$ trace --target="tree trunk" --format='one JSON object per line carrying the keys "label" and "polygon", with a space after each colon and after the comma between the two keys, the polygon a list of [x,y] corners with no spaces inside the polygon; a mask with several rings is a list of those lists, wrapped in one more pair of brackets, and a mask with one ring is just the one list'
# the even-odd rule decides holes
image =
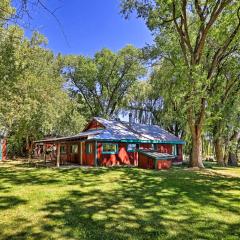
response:
{"label": "tree trunk", "polygon": [[225,166],[224,158],[224,154],[223,147],[224,149],[223,140],[219,138],[217,138],[216,140],[215,138],[214,145],[215,152],[217,163],[220,166]]}
{"label": "tree trunk", "polygon": [[228,160],[228,165],[231,166],[238,166],[238,161],[237,154],[233,152],[230,151],[229,153]]}
{"label": "tree trunk", "polygon": [[195,167],[204,168],[204,166],[202,160],[202,142],[201,135],[199,134],[192,134],[195,136],[192,136],[192,151],[190,160],[189,165],[189,167]]}
{"label": "tree trunk", "polygon": [[238,166],[238,155],[237,157],[239,143],[240,139],[240,132],[238,131],[234,131],[234,132],[231,138],[230,139],[231,143],[232,141],[231,146],[229,151],[228,160],[228,165],[233,166]]}

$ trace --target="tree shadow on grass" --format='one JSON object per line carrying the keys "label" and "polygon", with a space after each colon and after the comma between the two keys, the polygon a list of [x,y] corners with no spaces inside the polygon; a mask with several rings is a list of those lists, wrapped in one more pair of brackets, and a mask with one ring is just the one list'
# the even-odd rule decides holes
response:
{"label": "tree shadow on grass", "polygon": [[0,196],[0,211],[15,207],[16,206],[22,204],[26,204],[27,202],[27,201],[22,199],[18,197],[12,196]]}
{"label": "tree shadow on grass", "polygon": [[[5,232],[5,224],[0,222],[1,231],[0,234],[0,239],[3,240],[17,240],[34,239],[38,240],[39,239],[49,239],[49,235],[42,231],[39,231],[28,219],[21,217],[17,217],[19,218],[14,219],[12,223],[14,227],[15,225],[19,226],[19,228],[13,227],[11,233]],[[39,225],[41,224],[40,222]]]}
{"label": "tree shadow on grass", "polygon": [[92,177],[95,182],[95,177],[103,174],[108,170],[105,168],[85,168],[63,169],[41,168],[32,168],[27,165],[23,164],[18,164],[17,167],[13,165],[9,167],[0,167],[0,189],[8,189],[3,185],[10,185],[8,184],[17,185],[45,185],[66,184],[70,185],[83,184],[87,182],[83,179],[87,177],[90,179]]}
{"label": "tree shadow on grass", "polygon": [[[0,169],[0,182],[4,188],[9,183],[16,186],[23,185],[46,185],[46,188],[54,188],[68,186],[64,193],[54,200],[49,199],[46,204],[40,207],[44,215],[42,221],[35,225],[26,219],[21,219],[21,229],[11,234],[6,233],[3,239],[133,239],[213,239],[239,239],[240,231],[240,208],[239,204],[240,178],[226,178],[220,175],[208,175],[201,172],[194,172],[182,170],[156,171],[126,168],[113,168],[65,169],[33,169],[23,168],[19,171],[15,169]],[[6,205],[11,199],[4,198],[2,208],[11,207]],[[16,200],[12,199],[12,206],[25,203]]]}
{"label": "tree shadow on grass", "polygon": [[[95,186],[91,185],[86,185],[88,189],[84,189],[84,185],[82,190],[71,190],[62,198],[48,203],[42,210],[46,213],[45,217],[50,223],[42,226],[43,231],[51,233],[57,231],[60,236],[67,239],[219,239],[226,238],[237,239],[240,234],[240,219],[236,220],[240,213],[239,201],[234,194],[229,193],[228,190],[235,191],[240,191],[239,178],[226,179],[220,176],[207,176],[200,173],[179,171],[170,171],[162,173],[154,171],[144,171],[136,169],[113,169],[102,172],[103,175],[111,171],[125,173],[120,175],[116,181],[108,184],[116,184],[116,187],[105,189],[105,185],[110,180],[102,178],[98,180],[95,179]],[[227,215],[232,215],[236,222],[227,221]],[[58,224],[62,226],[61,231],[57,228]]]}

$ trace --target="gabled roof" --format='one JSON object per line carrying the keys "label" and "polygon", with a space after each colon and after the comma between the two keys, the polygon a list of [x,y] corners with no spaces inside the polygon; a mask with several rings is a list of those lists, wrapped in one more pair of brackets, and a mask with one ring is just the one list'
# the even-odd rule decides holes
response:
{"label": "gabled roof", "polygon": [[65,140],[73,140],[77,139],[76,140],[80,138],[91,138],[91,136],[93,136],[99,133],[101,133],[101,130],[90,130],[88,131],[82,132],[79,134],[65,137],[55,138],[50,138],[42,140],[35,141],[35,143],[42,142],[51,142]]}
{"label": "gabled roof", "polygon": [[[117,120],[108,120],[98,117],[94,117],[84,130],[84,131],[76,135],[65,137],[48,139],[36,141],[36,143],[43,142],[49,142],[62,141],[83,139],[90,140],[115,141],[128,142],[132,142],[161,143],[183,144],[186,143],[174,135],[170,133],[156,125],[149,125],[145,124],[133,123],[130,126],[128,122]],[[100,129],[87,129],[93,121],[100,123],[101,127]]]}
{"label": "gabled roof", "polygon": [[156,125],[149,125],[145,124],[133,123],[130,126],[128,122],[126,122],[118,120],[107,120],[102,118],[96,117],[92,120],[94,120],[98,122],[106,128],[98,131],[100,131],[98,134],[92,136],[91,139],[102,140],[113,140],[130,141],[155,142],[161,142],[176,143],[185,143],[181,139],[163,129]]}

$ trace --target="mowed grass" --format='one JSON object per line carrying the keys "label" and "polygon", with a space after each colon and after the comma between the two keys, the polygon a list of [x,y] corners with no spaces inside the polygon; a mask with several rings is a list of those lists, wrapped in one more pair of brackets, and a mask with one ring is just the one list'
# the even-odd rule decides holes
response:
{"label": "mowed grass", "polygon": [[214,168],[210,170],[198,171],[193,171],[177,168],[166,171],[143,170],[135,168],[93,168],[59,169],[36,168],[16,162],[0,164],[0,239],[12,240],[17,239],[105,239],[140,239],[144,240],[151,239],[215,239],[240,239],[240,168]]}

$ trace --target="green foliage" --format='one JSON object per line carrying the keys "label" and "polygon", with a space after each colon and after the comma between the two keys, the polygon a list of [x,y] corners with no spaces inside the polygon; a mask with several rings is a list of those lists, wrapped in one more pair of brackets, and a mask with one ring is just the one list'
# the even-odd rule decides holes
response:
{"label": "green foliage", "polygon": [[11,6],[11,1],[9,0],[1,0],[0,3],[0,26],[4,25],[9,18],[13,15],[15,11],[14,10]]}
{"label": "green foliage", "polygon": [[15,27],[1,28],[0,51],[0,122],[0,130],[5,130],[8,134],[11,143],[21,152],[25,144],[29,145],[32,141],[50,134],[58,135],[71,134],[75,134],[81,131],[85,123],[85,119],[75,110],[77,105],[74,100],[70,99],[67,92],[63,89],[64,81],[60,73],[62,66],[62,56],[55,57],[52,52],[44,48],[47,42],[45,38],[38,33],[34,33],[30,40],[24,38],[22,29]]}
{"label": "green foliage", "polygon": [[[182,110],[177,114],[185,114],[193,141],[193,155],[191,165],[202,167],[201,151],[199,146],[204,129],[210,116],[215,116],[208,113],[212,111],[212,104],[224,91],[224,87],[221,83],[222,75],[221,68],[229,59],[235,55],[239,45],[240,31],[240,2],[236,0],[208,1],[187,0],[181,1],[171,0],[167,1],[161,0],[122,0],[122,12],[127,18],[131,12],[137,11],[138,17],[143,18],[155,37],[155,48],[153,52],[153,57],[158,57],[161,64],[165,67],[167,61],[169,66],[166,71],[170,73],[168,80],[170,83],[173,79],[177,79],[173,85],[178,89],[175,93],[174,97],[177,102],[182,103]],[[169,83],[163,86],[165,92],[169,90]],[[221,112],[225,111],[223,106]],[[166,95],[165,98],[170,98]]]}
{"label": "green foliage", "polygon": [[[129,110],[131,111],[135,120],[135,121],[146,124],[150,124],[154,122],[155,122],[155,115],[158,109],[162,107],[162,105],[161,96],[160,99],[158,94],[157,97],[153,94],[153,90],[152,85],[148,82],[150,81],[145,81],[139,80],[141,81],[138,81],[131,87],[127,96],[124,100],[123,107],[123,109],[126,109],[127,115]],[[125,114],[125,111],[122,112]]]}
{"label": "green foliage", "polygon": [[96,53],[94,57],[92,58],[81,56],[68,56],[65,60],[67,65],[63,68],[67,80],[69,80],[69,86],[73,94],[78,100],[78,102],[83,103],[88,107],[88,115],[93,116],[102,116],[107,118],[116,115],[122,103],[123,99],[128,92],[130,87],[144,74],[145,70],[142,64],[140,51],[132,46],[128,46],[115,53],[114,53],[108,49],[104,49]]}

